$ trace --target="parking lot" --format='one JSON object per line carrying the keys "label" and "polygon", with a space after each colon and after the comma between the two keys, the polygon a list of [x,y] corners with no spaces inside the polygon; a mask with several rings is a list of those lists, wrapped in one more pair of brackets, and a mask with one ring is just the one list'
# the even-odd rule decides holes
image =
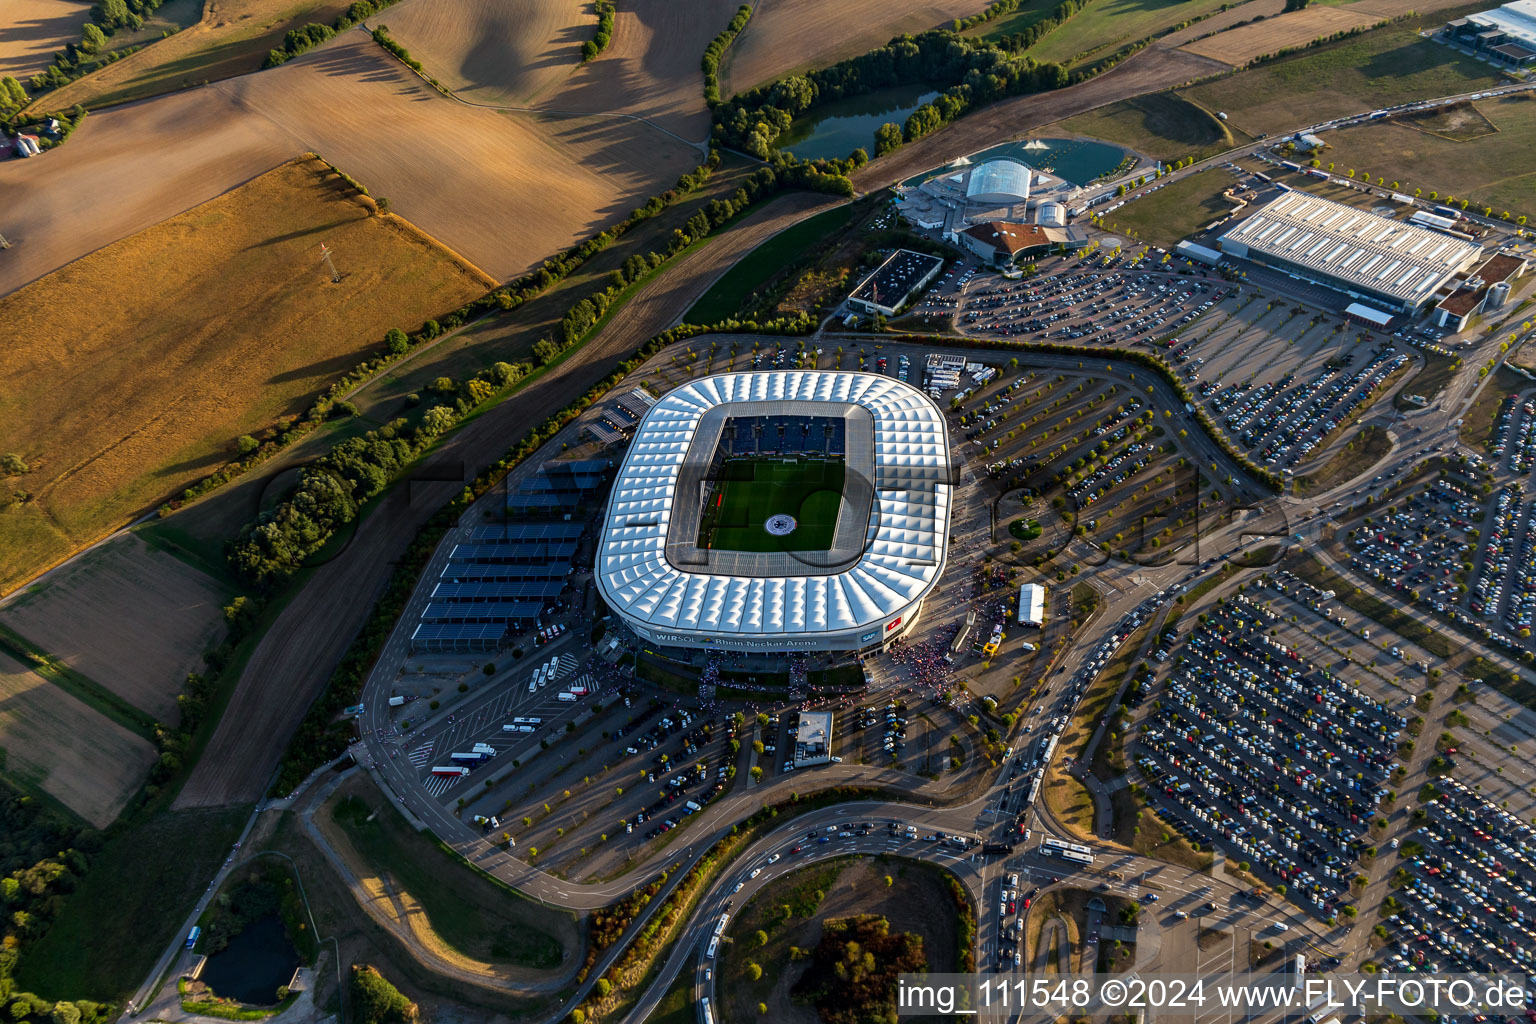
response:
{"label": "parking lot", "polygon": [[1530,826],[1454,779],[1438,780],[1439,795],[1423,806],[1422,823],[1400,843],[1401,861],[1384,925],[1393,942],[1379,952],[1375,960],[1383,971],[1444,972],[1485,971],[1529,973],[1536,964],[1536,837]]}
{"label": "parking lot", "polygon": [[1130,752],[1152,800],[1167,823],[1204,848],[1218,845],[1264,882],[1285,886],[1286,896],[1322,919],[1334,916],[1344,903],[1362,851],[1369,847],[1369,825],[1397,763],[1397,743],[1407,719],[1327,668],[1304,659],[1289,643],[1289,629],[1277,613],[1240,594],[1213,608],[1176,641],[1164,637],[1152,656],[1160,665],[1155,701],[1141,720]]}

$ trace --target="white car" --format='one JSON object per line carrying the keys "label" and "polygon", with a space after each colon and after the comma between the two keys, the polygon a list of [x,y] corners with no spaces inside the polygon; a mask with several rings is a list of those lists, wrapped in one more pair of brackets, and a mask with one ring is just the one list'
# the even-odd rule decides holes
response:
{"label": "white car", "polygon": [[745,884],[745,880],[737,883],[733,889],[733,893],[737,893],[741,891]]}
{"label": "white car", "polygon": [[754,869],[749,873],[749,878],[754,879],[759,876],[763,868],[759,867]]}
{"label": "white car", "polygon": [[779,860],[781,855],[777,853],[773,853],[767,860],[767,864],[771,864],[775,863]]}

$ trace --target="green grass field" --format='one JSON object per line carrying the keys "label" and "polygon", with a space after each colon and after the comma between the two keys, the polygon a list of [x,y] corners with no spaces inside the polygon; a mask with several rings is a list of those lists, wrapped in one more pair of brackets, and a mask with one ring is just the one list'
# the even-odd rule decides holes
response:
{"label": "green grass field", "polygon": [[1491,86],[1502,80],[1492,67],[1420,36],[1410,24],[1391,26],[1296,54],[1229,77],[1191,87],[1179,93],[1210,110],[1226,112],[1230,128],[1252,134],[1275,133],[1358,111],[1369,106],[1387,106],[1420,98],[1457,94]]}
{"label": "green grass field", "polygon": [[845,204],[811,217],[786,229],[758,246],[723,274],[685,315],[686,322],[702,324],[717,323],[736,315],[755,290],[772,280],[783,269],[801,259],[808,250],[847,226],[855,212],[854,204]]}
{"label": "green grass field", "polygon": [[[719,550],[755,552],[799,551],[823,551],[831,548],[842,495],[844,465],[841,461],[791,460],[775,457],[728,460],[702,518],[699,545]],[[799,526],[791,533],[781,538],[768,533],[764,525],[770,517],[781,514],[795,517]]]}
{"label": "green grass field", "polygon": [[1174,93],[1164,91],[1117,102],[1057,123],[1050,128],[1071,135],[1081,135],[1116,143],[1166,163],[1185,157],[1203,158],[1233,147],[1234,140],[1223,124],[1207,111]]}
{"label": "green grass field", "polygon": [[1089,5],[1068,22],[1046,36],[1027,52],[1037,60],[1071,64],[1080,58],[1091,59],[1106,56],[1119,48],[1214,11],[1221,7],[1225,0],[1094,0]]}
{"label": "green grass field", "polygon": [[983,23],[965,31],[962,35],[991,42],[1019,32],[1047,18],[1059,4],[1060,0],[1023,0],[1015,10],[992,21]]}
{"label": "green grass field", "polygon": [[1232,205],[1220,194],[1236,180],[1219,168],[1190,175],[1169,184],[1157,192],[1134,200],[1105,217],[1105,225],[1110,231],[1130,235],[1139,240],[1169,246],[1226,213]]}
{"label": "green grass field", "polygon": [[1475,140],[1459,141],[1401,125],[1381,123],[1363,125],[1328,134],[1330,146],[1323,157],[1341,172],[1353,169],[1403,184],[1404,191],[1420,187],[1426,196],[1432,191],[1471,200],[1475,206],[1491,205],[1496,216],[1506,210],[1536,218],[1536,101],[1528,93],[1479,101],[1475,106],[1498,131]]}

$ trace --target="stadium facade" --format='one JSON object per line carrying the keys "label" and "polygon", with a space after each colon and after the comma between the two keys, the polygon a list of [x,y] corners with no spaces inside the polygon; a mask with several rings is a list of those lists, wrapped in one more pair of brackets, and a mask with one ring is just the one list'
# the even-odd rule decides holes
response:
{"label": "stadium facade", "polygon": [[[655,645],[768,653],[799,651],[850,652],[881,649],[912,629],[945,564],[954,480],[943,414],[923,392],[890,377],[862,372],[785,370],[718,374],[687,383],[659,399],[640,422],[614,482],[597,556],[597,587],[611,610],[641,638]],[[793,533],[771,550],[717,550],[701,542],[700,524],[724,459],[842,459],[844,483],[829,547],[796,551]]]}

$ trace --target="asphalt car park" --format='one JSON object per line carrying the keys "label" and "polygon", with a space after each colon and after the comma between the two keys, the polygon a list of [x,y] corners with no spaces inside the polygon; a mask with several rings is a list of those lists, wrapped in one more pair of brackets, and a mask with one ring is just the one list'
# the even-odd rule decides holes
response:
{"label": "asphalt car park", "polygon": [[1401,842],[1399,868],[1384,925],[1393,942],[1376,953],[1376,963],[1382,971],[1442,973],[1481,971],[1529,974],[1536,965],[1536,830],[1454,779],[1437,780],[1438,795],[1426,804],[1422,823]]}
{"label": "asphalt car park", "polygon": [[1177,643],[1166,637],[1157,651],[1165,657],[1156,699],[1140,722],[1131,753],[1151,799],[1166,822],[1202,847],[1221,846],[1231,858],[1244,860],[1258,877],[1285,887],[1287,896],[1319,918],[1333,917],[1344,900],[1362,850],[1370,845],[1366,832],[1395,764],[1397,741],[1407,719],[1324,667],[1308,663],[1286,643],[1288,630],[1275,612],[1239,594],[1214,607]]}

